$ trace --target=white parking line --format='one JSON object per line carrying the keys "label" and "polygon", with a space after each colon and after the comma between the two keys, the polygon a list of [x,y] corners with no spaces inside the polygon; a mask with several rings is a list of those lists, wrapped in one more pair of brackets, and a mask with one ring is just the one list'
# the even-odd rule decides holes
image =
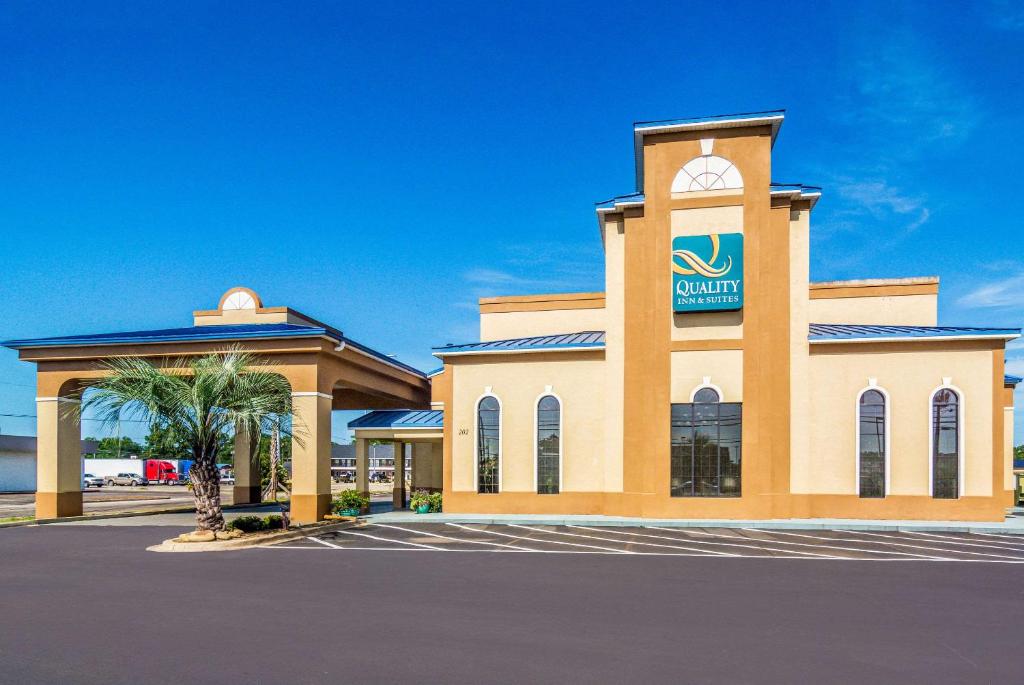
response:
{"label": "white parking line", "polygon": [[344,534],[357,536],[391,543],[395,543],[403,545],[409,545],[415,547],[428,549],[436,551],[448,551],[441,548],[418,543],[406,542],[393,539],[380,537],[363,533],[359,533],[348,530],[340,530],[335,532]]}
{"label": "white parking line", "polygon": [[[469,528],[460,524],[452,523],[447,523],[450,525],[479,533],[484,532],[491,534],[512,538],[520,541],[521,543],[525,541],[533,541],[545,544],[552,544],[600,550],[606,552],[618,554],[633,554],[635,553],[616,549],[584,544],[549,540],[539,540],[522,536],[517,536],[498,532],[493,530],[481,531],[479,529]],[[527,527],[514,524],[510,524],[510,527],[533,529]],[[533,551],[543,551],[541,550],[530,550]]]}
{"label": "white parking line", "polygon": [[1011,539],[1015,540],[1017,544],[1024,544],[1024,534],[995,534],[980,532],[975,532],[971,535],[978,535],[982,536],[1000,538]]}
{"label": "white parking line", "polygon": [[[630,541],[624,541],[619,539],[554,531],[542,531],[540,532],[547,532],[556,533],[562,535],[571,535],[584,538],[626,544],[631,544],[683,550],[698,553],[698,556],[720,556],[737,557],[741,555],[695,547],[690,547],[657,543]],[[619,531],[605,529],[598,529],[581,526],[567,526],[573,529],[577,529],[611,533],[630,534]],[[663,536],[647,536],[647,537],[668,539]]]}
{"label": "white parking line", "polygon": [[[960,554],[966,554],[996,558],[1013,560],[1019,562],[1024,562],[1024,558],[1005,555],[989,554],[978,552],[955,550]],[[947,552],[953,551],[947,548],[931,547],[906,543],[895,543],[888,543],[892,545],[949,553]],[[908,539],[897,536],[865,531],[852,531],[846,530],[842,532],[862,535],[892,539]]]}
{"label": "white parking line", "polygon": [[[807,545],[818,547],[854,551],[862,553],[880,554],[915,557],[927,559],[948,561],[955,560],[952,558],[893,551],[879,550],[874,549],[868,550],[831,545],[811,545],[811,543],[791,543],[784,541],[776,541],[782,544]],[[760,532],[819,540],[835,540],[845,542],[857,542],[868,545],[873,544],[887,544],[870,541],[864,541],[854,538],[833,538],[775,530],[766,530],[745,528],[741,530]]]}
{"label": "white parking line", "polygon": [[372,525],[385,528],[389,528],[422,535],[471,544],[495,546],[522,551],[534,551],[528,548],[516,546],[512,544],[493,542],[470,540],[446,536],[426,531],[406,528],[390,524],[381,524],[377,523]]}
{"label": "white parking line", "polygon": [[[787,554],[796,554],[829,559],[850,559],[846,557],[826,554],[819,554],[811,552],[781,548],[766,547],[762,545],[734,543],[708,543],[710,544],[725,545],[746,548],[760,549],[765,551],[780,552]],[[700,535],[717,538],[743,540],[753,543],[762,542],[768,542],[774,544],[805,546],[817,547],[818,546],[804,543],[795,543],[784,541],[764,541],[742,536],[729,535],[709,533],[701,531],[686,530],[686,534]],[[652,528],[669,532],[674,532],[682,530],[675,528],[653,527]],[[675,538],[681,540],[684,538]]]}
{"label": "white parking line", "polygon": [[1015,544],[998,540],[994,541],[974,542],[970,542],[966,539],[962,537],[951,535],[945,535],[916,531],[902,531],[907,534],[923,536],[936,539],[936,542],[947,541],[951,544],[957,544],[969,546],[979,546],[994,551],[1020,551],[1024,552],[1024,547],[1019,543]]}
{"label": "white parking line", "polygon": [[308,536],[303,539],[312,541],[331,548],[338,549],[343,549],[343,547],[339,546],[317,537],[312,537]]}

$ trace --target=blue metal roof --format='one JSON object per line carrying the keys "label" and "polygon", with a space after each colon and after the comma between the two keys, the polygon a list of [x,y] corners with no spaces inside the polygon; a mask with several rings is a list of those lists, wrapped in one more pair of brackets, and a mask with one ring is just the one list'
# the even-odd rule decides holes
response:
{"label": "blue metal roof", "polygon": [[645,195],[642,193],[633,193],[614,197],[608,200],[602,201],[595,204],[597,210],[602,210],[613,209],[625,205],[643,204],[645,201]]}
{"label": "blue metal roof", "polygon": [[605,345],[605,331],[587,331],[585,332],[540,336],[454,345],[434,348],[433,354],[439,357],[450,354],[469,354],[538,351],[550,351],[568,349],[603,349]]}
{"label": "blue metal roof", "polygon": [[311,326],[283,323],[213,325],[143,331],[64,336],[44,338],[11,340],[0,343],[7,348],[18,350],[25,349],[70,346],[115,345],[207,341],[326,337],[339,344],[343,342],[347,345],[381,361],[395,366],[421,377],[426,377],[423,372],[344,336],[340,331],[326,326]]}
{"label": "blue metal roof", "polygon": [[711,124],[716,122],[763,119],[784,116],[785,109],[732,114],[716,115],[688,118],[634,122],[634,130],[640,130],[651,128],[660,128],[670,126],[676,126],[692,124]]}
{"label": "blue metal roof", "polygon": [[15,349],[69,346],[120,344],[128,344],[245,339],[306,337],[326,336],[337,340],[341,338],[341,334],[324,327],[315,327],[284,323],[265,324],[215,325],[141,331],[65,336],[32,339],[10,340],[2,343],[6,348]]}
{"label": "blue metal roof", "polygon": [[348,429],[439,429],[443,427],[443,411],[439,410],[376,410],[368,413],[348,423]]}
{"label": "blue metal roof", "polygon": [[1004,377],[1004,385],[1016,385],[1024,381],[1024,378],[1015,375],[1006,374]]}
{"label": "blue metal roof", "polygon": [[1021,331],[1015,328],[949,327],[870,325],[828,324],[811,324],[810,325],[809,341],[872,340],[938,338],[977,338],[981,337],[1000,338],[1007,338],[1019,336]]}

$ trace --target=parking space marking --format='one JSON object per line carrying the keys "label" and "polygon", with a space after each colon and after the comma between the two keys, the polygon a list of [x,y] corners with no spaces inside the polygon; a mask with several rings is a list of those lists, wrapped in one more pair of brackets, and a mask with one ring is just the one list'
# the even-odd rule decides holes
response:
{"label": "parking space marking", "polygon": [[344,549],[341,546],[334,544],[323,539],[318,537],[312,537],[308,536],[303,539],[313,541],[325,546],[336,549]]}
{"label": "parking space marking", "polygon": [[389,528],[426,536],[435,537],[453,541],[471,544],[495,546],[512,549],[520,551],[535,551],[528,548],[515,546],[511,544],[485,541],[469,540],[446,536],[428,531],[411,529],[398,526],[391,524],[370,524],[380,527]]}
{"label": "parking space marking", "polygon": [[979,541],[969,542],[970,538],[964,538],[959,536],[935,534],[926,532],[912,531],[903,531],[907,534],[923,536],[936,539],[936,542],[946,542],[949,544],[954,544],[983,547],[993,551],[1017,551],[1024,552],[1024,548],[1018,542],[1017,544],[1001,541]]}
{"label": "parking space marking", "polygon": [[[670,545],[659,543],[640,542],[619,540],[620,539],[587,535],[556,531],[542,531],[540,532],[549,532],[561,535],[570,535],[595,540],[625,544],[641,545],[664,548],[684,550],[697,553],[698,556],[723,556],[736,557],[740,555],[695,547],[689,547],[677,545]],[[580,526],[567,526],[573,529],[595,530],[596,529]],[[606,532],[605,530],[599,530],[596,532]],[[618,532],[609,530],[608,532]]]}
{"label": "parking space marking", "polygon": [[[771,544],[794,545],[800,546],[821,547],[804,543],[795,543],[784,541],[762,540],[741,536],[708,533],[703,531],[686,530],[686,534],[700,535],[710,537],[747,541],[753,544],[729,543],[710,543],[713,544],[726,545],[747,548],[761,549],[767,551],[781,552],[787,554],[806,555],[806,557],[814,557],[830,559],[849,559],[847,557],[796,550],[785,548],[772,548],[752,543],[765,542]],[[652,528],[669,532],[674,532],[680,529],[657,527]]]}
{"label": "parking space marking", "polygon": [[996,534],[980,532],[975,532],[970,534],[989,537],[1012,539],[1018,544],[1024,544],[1024,534],[1016,534],[1012,535]]}
{"label": "parking space marking", "polygon": [[415,547],[428,549],[436,551],[447,551],[442,548],[419,543],[408,542],[387,538],[380,537],[364,533],[359,533],[348,530],[340,530],[334,532],[348,535],[352,535],[390,543],[395,543],[403,545],[409,545]]}
{"label": "parking space marking", "polygon": [[[899,543],[893,542],[892,545],[949,553],[954,551],[959,554],[967,554],[1007,560],[1013,560],[1019,562],[1024,562],[1024,557],[983,553],[963,550],[951,550],[947,548],[935,547],[931,547],[907,543]],[[892,535],[863,531],[843,531],[852,534],[892,539],[907,539]]]}
{"label": "parking space marking", "polygon": [[[548,540],[532,538],[520,535],[518,536],[505,533],[501,533],[492,530],[482,531],[459,524],[453,523],[446,523],[449,525],[476,532],[484,532],[518,540],[522,544],[531,541],[543,544],[552,544],[598,550],[605,553],[622,554],[635,554],[634,552],[578,543],[573,543],[555,540]],[[551,552],[551,550],[541,550],[529,549],[533,552]],[[507,524],[511,527],[526,527],[513,524]]]}
{"label": "parking space marking", "polygon": [[[851,551],[862,553],[912,557],[935,560],[950,561],[954,558],[884,550],[867,550],[842,546],[830,545],[816,545],[809,543],[801,543],[782,541],[775,541],[781,544],[805,545],[815,547]],[[864,541],[854,538],[836,538],[822,537],[776,530],[768,531],[763,531],[759,529],[744,528],[742,530],[759,532],[820,540],[835,540],[843,542],[859,542],[866,545],[875,544],[886,544],[870,541]]]}

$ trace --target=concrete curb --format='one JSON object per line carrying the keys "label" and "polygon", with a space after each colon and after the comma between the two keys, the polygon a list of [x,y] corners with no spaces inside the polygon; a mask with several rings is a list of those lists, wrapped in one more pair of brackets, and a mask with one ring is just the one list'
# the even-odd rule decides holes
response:
{"label": "concrete curb", "polygon": [[157,552],[210,552],[229,551],[270,545],[315,534],[347,529],[361,524],[355,518],[342,521],[331,522],[324,524],[311,524],[272,533],[252,535],[223,541],[190,543],[177,542],[173,539],[166,540],[159,544],[148,547],[146,551]]}
{"label": "concrete curb", "polygon": [[1019,535],[1024,536],[1024,526],[979,522],[916,522],[885,520],[881,521],[840,519],[834,520],[725,520],[703,519],[653,519],[575,516],[423,514],[386,513],[362,517],[366,523],[455,523],[485,525],[506,525],[510,524],[563,526],[584,525],[593,527],[734,528],[749,528],[765,530],[838,530],[861,531],[975,533]]}
{"label": "concrete curb", "polygon": [[[72,517],[65,517],[53,519],[37,519],[0,523],[0,528],[34,525],[61,524],[61,523],[137,517],[154,515],[188,513],[195,513],[195,507],[177,507],[168,509],[115,512],[91,514]],[[272,506],[273,503],[225,505],[221,508],[228,511]]]}

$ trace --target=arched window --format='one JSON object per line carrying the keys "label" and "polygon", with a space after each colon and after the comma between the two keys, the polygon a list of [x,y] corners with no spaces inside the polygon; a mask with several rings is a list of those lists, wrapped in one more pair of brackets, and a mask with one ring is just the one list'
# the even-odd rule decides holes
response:
{"label": "arched window", "polygon": [[682,193],[696,191],[743,189],[743,179],[737,168],[728,160],[718,156],[708,154],[693,158],[683,166],[674,178],[671,188],[671,193]]}
{"label": "arched window", "polygon": [[501,408],[498,399],[493,396],[485,396],[479,401],[477,411],[477,479],[478,493],[499,493],[500,461],[500,438]]}
{"label": "arched window", "polygon": [[672,404],[671,445],[671,495],[708,497],[721,496],[739,496],[741,492],[741,423],[742,405],[738,403],[722,403],[720,393],[713,388],[704,386],[694,391],[692,403]]}
{"label": "arched window", "polygon": [[954,499],[959,496],[959,473],[961,429],[961,399],[958,392],[944,386],[934,393],[931,401],[932,493],[933,498]]}
{"label": "arched window", "polygon": [[880,390],[872,388],[862,392],[858,402],[858,480],[859,496],[865,498],[880,498],[886,496],[886,462],[888,455],[886,396]]}
{"label": "arched window", "polygon": [[561,406],[559,400],[551,395],[545,395],[537,402],[536,471],[537,477],[536,484],[538,494],[557,494],[560,488],[561,436]]}

